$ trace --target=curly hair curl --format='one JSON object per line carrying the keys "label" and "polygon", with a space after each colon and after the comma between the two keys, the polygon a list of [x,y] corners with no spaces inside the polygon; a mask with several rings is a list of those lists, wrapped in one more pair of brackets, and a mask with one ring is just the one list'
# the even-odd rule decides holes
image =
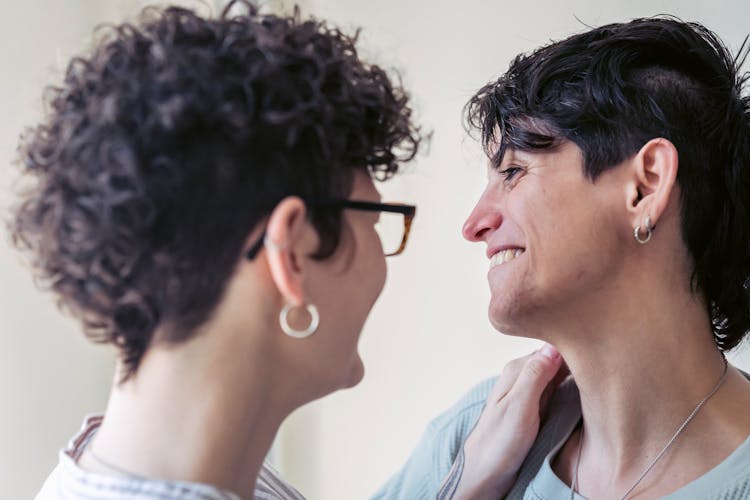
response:
{"label": "curly hair curl", "polygon": [[[19,155],[25,178],[33,179],[33,187],[23,194],[10,222],[14,245],[29,254],[36,280],[55,293],[61,307],[81,319],[86,335],[94,341],[118,346],[126,379],[135,373],[146,349],[156,340],[174,342],[187,338],[210,317],[240,256],[248,232],[285,196],[296,195],[308,201],[344,197],[350,192],[355,169],[367,169],[376,179],[387,179],[416,154],[422,137],[413,122],[406,92],[381,68],[358,59],[356,39],[316,19],[301,20],[298,9],[290,16],[263,15],[249,2],[232,2],[218,18],[205,18],[186,8],[146,8],[135,23],[108,27],[89,54],[72,59],[60,86],[47,89],[48,118],[22,138]],[[310,210],[309,216],[322,237],[317,259],[329,257],[340,242],[341,215]],[[240,14],[230,14],[240,3]]]}

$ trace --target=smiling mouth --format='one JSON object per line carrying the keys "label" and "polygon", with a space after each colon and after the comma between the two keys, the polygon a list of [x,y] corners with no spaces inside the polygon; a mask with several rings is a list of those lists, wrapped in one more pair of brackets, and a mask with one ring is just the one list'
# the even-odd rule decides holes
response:
{"label": "smiling mouth", "polygon": [[505,264],[515,259],[524,253],[525,249],[518,248],[514,249],[510,249],[504,250],[494,254],[490,260],[490,268]]}

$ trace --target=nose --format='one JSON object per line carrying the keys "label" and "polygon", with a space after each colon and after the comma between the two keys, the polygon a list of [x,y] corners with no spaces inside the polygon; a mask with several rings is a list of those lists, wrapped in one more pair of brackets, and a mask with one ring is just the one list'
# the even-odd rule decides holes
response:
{"label": "nose", "polygon": [[500,208],[497,204],[491,202],[489,194],[486,190],[478,201],[470,214],[464,224],[462,230],[463,237],[468,241],[477,242],[484,240],[487,234],[492,232],[502,225],[503,217]]}

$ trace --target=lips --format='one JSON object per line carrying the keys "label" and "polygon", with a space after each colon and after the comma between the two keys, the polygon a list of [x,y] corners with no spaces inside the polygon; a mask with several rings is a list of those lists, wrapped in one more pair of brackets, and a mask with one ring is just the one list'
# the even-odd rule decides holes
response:
{"label": "lips", "polygon": [[525,252],[525,249],[521,248],[509,248],[496,252],[490,259],[490,267],[493,268],[497,266],[502,265],[511,261],[517,258]]}

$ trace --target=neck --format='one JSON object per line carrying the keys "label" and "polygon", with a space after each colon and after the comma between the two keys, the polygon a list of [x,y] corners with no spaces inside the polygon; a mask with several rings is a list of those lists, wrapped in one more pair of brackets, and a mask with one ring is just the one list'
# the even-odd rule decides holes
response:
{"label": "neck", "polygon": [[[236,350],[239,343],[218,342],[216,332],[205,332],[175,346],[151,346],[133,378],[113,388],[104,421],[91,446],[96,455],[119,468],[140,476],[205,483],[221,487],[237,493],[243,498],[253,498],[254,482],[282,421],[296,407],[296,402],[286,401],[283,395],[293,392],[282,386],[280,368],[269,362],[268,351],[260,348],[243,350],[243,355],[226,351],[225,346],[232,346]],[[244,338],[254,338],[245,332]]]}
{"label": "neck", "polygon": [[[705,311],[698,302],[681,308],[661,308],[651,295],[647,304],[642,304],[631,314],[624,310],[596,315],[610,320],[605,324],[600,324],[576,325],[574,336],[562,337],[558,347],[569,366],[581,394],[582,411],[588,437],[622,465],[633,462],[635,457],[644,455],[642,443],[653,443],[656,448],[690,412],[693,408],[715,385],[723,372],[724,361],[713,340]],[[620,321],[611,321],[619,316]]]}
{"label": "neck", "polygon": [[[535,331],[545,332],[544,338],[556,345],[566,361],[580,392],[584,434],[579,480],[585,494],[591,497],[611,495],[612,491],[626,491],[664,447],[702,399],[708,395],[721,379],[724,369],[724,359],[715,344],[705,306],[686,286],[678,287],[666,280],[634,284],[631,273],[628,287],[618,287],[614,279],[610,288],[601,289],[581,302],[585,307],[571,315],[569,306],[566,312],[532,327]],[[665,494],[688,482],[716,465],[748,437],[750,425],[737,418],[738,412],[750,408],[750,389],[739,373],[731,367],[726,381],[689,424],[649,476],[658,492]],[[579,435],[575,433],[558,457],[557,472],[570,483]],[[685,472],[674,475],[674,481],[655,480],[669,466]],[[727,433],[717,437],[715,428],[727,429]],[[633,294],[632,289],[648,290],[648,294]],[[699,457],[691,462],[680,461],[692,456]],[[707,446],[711,452],[701,452]]]}

